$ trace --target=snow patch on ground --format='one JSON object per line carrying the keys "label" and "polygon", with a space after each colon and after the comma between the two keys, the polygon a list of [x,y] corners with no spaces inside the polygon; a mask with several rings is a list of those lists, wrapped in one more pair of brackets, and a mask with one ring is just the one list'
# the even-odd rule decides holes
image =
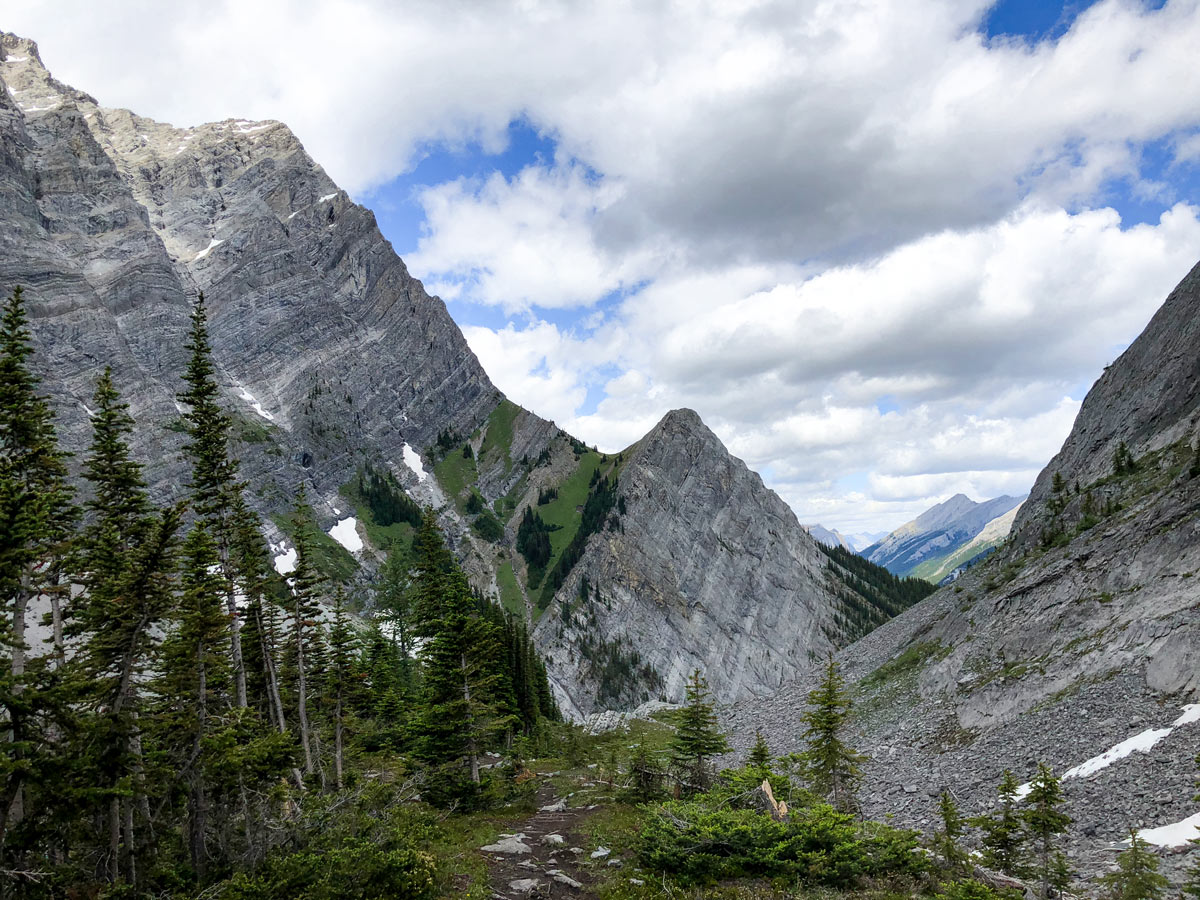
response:
{"label": "snow patch on ground", "polygon": [[28,61],[29,58],[25,56],[7,56],[4,61],[12,63],[24,62]]}
{"label": "snow patch on ground", "polygon": [[1180,847],[1192,840],[1200,838],[1200,811],[1178,822],[1150,829],[1138,830],[1139,836],[1148,843],[1161,847]]}
{"label": "snow patch on ground", "polygon": [[270,123],[262,124],[245,127],[240,127],[236,129],[237,132],[244,134],[259,131],[271,127]]}
{"label": "snow patch on ground", "polygon": [[1181,716],[1172,723],[1171,728],[1176,728],[1193,723],[1200,722],[1200,703],[1184,705]]}
{"label": "snow patch on ground", "polygon": [[408,468],[416,474],[418,480],[422,482],[426,480],[427,474],[424,468],[420,455],[407,443],[403,443],[402,447],[403,461]]}
{"label": "snow patch on ground", "polygon": [[[194,258],[193,261],[197,261],[209,255],[213,249],[224,243],[224,239],[215,239],[214,237],[206,248],[198,253]],[[181,151],[185,148],[181,147]]]}
{"label": "snow patch on ground", "polygon": [[250,405],[257,414],[268,421],[274,421],[273,415],[264,409],[260,403],[244,386],[238,384],[239,397]]}
{"label": "snow patch on ground", "polygon": [[1160,741],[1169,735],[1173,729],[1169,727],[1161,729],[1147,729],[1129,738],[1106,751],[1068,770],[1063,774],[1062,778],[1087,777],[1130,755],[1134,752],[1147,753]]}
{"label": "snow patch on ground", "polygon": [[336,523],[327,534],[349,551],[355,553],[362,551],[364,547],[363,542],[357,531],[357,525],[355,517],[348,517]]}
{"label": "snow patch on ground", "polygon": [[295,548],[285,548],[281,545],[280,547],[272,547],[272,551],[280,551],[274,556],[273,565],[278,574],[283,575],[289,574],[295,570],[297,561],[297,552]]}
{"label": "snow patch on ground", "polygon": [[[1115,745],[1104,752],[1068,770],[1061,776],[1063,780],[1071,778],[1089,777],[1135,752],[1146,753],[1175,730],[1180,727],[1200,722],[1200,703],[1184,705],[1180,716],[1169,726],[1156,729],[1146,729]],[[1016,797],[1019,801],[1023,799],[1031,792],[1031,783],[1024,783],[1017,788]],[[1165,844],[1159,846],[1175,846]]]}
{"label": "snow patch on ground", "polygon": [[338,192],[335,192],[322,196],[318,199],[318,203],[322,203],[333,199],[338,196]]}

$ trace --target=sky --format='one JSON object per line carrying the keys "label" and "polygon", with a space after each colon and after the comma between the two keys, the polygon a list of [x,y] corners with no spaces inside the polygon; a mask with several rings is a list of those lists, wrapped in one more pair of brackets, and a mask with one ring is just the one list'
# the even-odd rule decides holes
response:
{"label": "sky", "polygon": [[381,229],[426,288],[442,297],[492,379],[508,396],[606,451],[635,442],[671,408],[690,407],[806,521],[852,533],[887,531],[959,491],[975,499],[1024,492],[1061,445],[1090,385],[1133,339],[1200,255],[1200,0],[1065,2],[1009,0],[777,0],[595,2],[232,0],[163,4],[148,0],[8,0],[0,27],[36,40],[51,72],[101,101],[181,126],[234,117],[284,120],[340,186],[377,214]]}

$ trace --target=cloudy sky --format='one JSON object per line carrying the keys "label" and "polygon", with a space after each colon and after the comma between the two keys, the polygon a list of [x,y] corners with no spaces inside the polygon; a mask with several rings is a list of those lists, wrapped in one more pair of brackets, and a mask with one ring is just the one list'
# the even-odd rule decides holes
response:
{"label": "cloudy sky", "polygon": [[1025,490],[1062,442],[1090,384],[1139,332],[1170,289],[1200,257],[1200,1],[775,0],[595,2],[231,0],[190,3],[9,0],[0,27],[34,38],[53,73],[101,100],[183,126],[236,116],[285,120],[338,183],[370,208],[412,271],[443,297],[491,376],[511,397],[606,450],[633,442],[670,408],[689,405],[807,520],[851,532],[887,530],[959,490],[977,499]]}

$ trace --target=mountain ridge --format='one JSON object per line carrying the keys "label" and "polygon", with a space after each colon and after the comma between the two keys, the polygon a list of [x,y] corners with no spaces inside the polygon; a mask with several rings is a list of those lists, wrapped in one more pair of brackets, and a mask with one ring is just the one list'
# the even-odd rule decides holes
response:
{"label": "mountain ridge", "polygon": [[[685,668],[709,657],[714,624],[739,616],[739,646],[764,645],[746,666],[713,669],[711,680],[724,699],[776,686],[799,665],[877,624],[899,607],[858,594],[851,575],[831,566],[785,504],[723,446],[691,410],[675,410],[623,455],[599,454],[546,420],[512,403],[491,383],[440,299],[428,295],[379,231],[372,212],[349,200],[283,123],[232,119],[182,129],[109,107],[52,79],[31,40],[0,35],[0,147],[0,218],[4,223],[0,281],[25,285],[37,354],[48,363],[44,387],[55,401],[62,441],[70,450],[84,447],[90,431],[87,407],[98,365],[107,363],[136,420],[152,424],[136,433],[133,454],[148,461],[146,477],[157,500],[179,496],[185,478],[177,393],[193,296],[204,293],[214,360],[232,417],[242,475],[259,488],[250,498],[278,555],[286,558],[294,486],[305,484],[321,530],[343,536],[328,542],[332,578],[366,581],[402,531],[384,532],[357,494],[356,479],[366,468],[387,474],[379,490],[401,490],[436,509],[445,537],[475,586],[533,625],[565,710],[582,716],[601,702],[592,663],[581,665],[582,635],[573,630],[551,649],[584,577],[600,590],[623,584],[630,611],[664,597],[685,610],[706,610],[706,626],[676,631],[684,643],[664,657],[662,637],[649,634],[608,653],[607,669],[628,682],[608,699],[624,705],[652,690],[681,700]],[[769,634],[747,608],[759,598],[706,592],[707,580],[673,568],[673,547],[646,552],[625,541],[614,555],[608,542],[620,529],[639,530],[652,542],[671,532],[680,543],[739,547],[737,553],[704,557],[716,582],[768,592]],[[525,509],[548,517],[534,562],[516,550]],[[756,529],[752,548],[725,527],[733,521],[772,521],[774,530]],[[658,488],[673,478],[680,495],[665,499]],[[634,654],[656,659],[655,666],[629,663]]]}

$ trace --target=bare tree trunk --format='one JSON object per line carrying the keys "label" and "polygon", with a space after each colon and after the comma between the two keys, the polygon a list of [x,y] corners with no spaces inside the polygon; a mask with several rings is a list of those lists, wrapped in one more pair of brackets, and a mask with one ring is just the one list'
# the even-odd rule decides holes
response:
{"label": "bare tree trunk", "polygon": [[194,870],[202,881],[206,871],[205,830],[207,826],[207,799],[199,764],[207,716],[207,675],[203,655],[203,643],[197,645],[198,680],[196,729],[193,744],[193,769],[189,776],[192,783],[189,800],[191,814],[189,818],[189,848]]}
{"label": "bare tree trunk", "polygon": [[342,700],[342,689],[339,682],[335,708],[335,753],[334,757],[335,779],[335,785],[338,790],[343,789],[343,723]]}
{"label": "bare tree trunk", "polygon": [[138,877],[136,858],[136,842],[134,826],[133,803],[127,798],[123,804],[124,834],[125,832],[124,851],[126,879],[130,885],[136,886]]}
{"label": "bare tree trunk", "polygon": [[272,639],[273,633],[273,622],[271,632],[268,631],[266,618],[262,608],[263,598],[255,606],[256,622],[262,643],[262,649],[264,676],[268,692],[268,700],[271,716],[280,732],[285,734],[287,729],[274,655],[275,649]]}
{"label": "bare tree trunk", "polygon": [[247,693],[247,683],[242,651],[240,629],[240,614],[237,607],[235,582],[231,577],[226,594],[228,613],[230,617],[231,659],[235,679],[236,695],[236,707],[241,708],[246,708],[248,704]]}
{"label": "bare tree trunk", "polygon": [[473,716],[470,711],[470,705],[471,697],[469,680],[467,676],[468,668],[468,660],[464,652],[460,656],[460,665],[463,676],[463,696],[467,705],[470,733],[468,744],[468,751],[472,783],[480,784],[480,772],[478,750],[474,730]]}
{"label": "bare tree trunk", "polygon": [[[29,595],[30,574],[27,570],[22,574],[21,585],[14,599],[12,632],[11,669],[13,683],[12,694],[17,695],[23,692],[24,686],[22,682],[25,672],[26,646],[26,618]],[[20,825],[26,814],[23,776],[18,775],[5,816],[5,830],[0,832],[1,837],[9,827]],[[9,730],[9,742],[19,745],[23,739],[23,723],[17,713],[12,713]],[[14,749],[13,754],[18,759],[22,754],[19,749]]]}
{"label": "bare tree trunk", "polygon": [[65,662],[65,650],[63,621],[60,596],[56,590],[50,595],[51,607],[54,665],[56,670],[61,668]]}
{"label": "bare tree trunk", "polygon": [[304,752],[305,766],[305,775],[311,775],[314,771],[313,756],[311,746],[311,734],[307,710],[307,682],[306,678],[302,626],[299,608],[297,604],[296,613],[296,634],[298,702],[297,712],[300,726],[302,747]]}
{"label": "bare tree trunk", "polygon": [[109,859],[107,865],[109,882],[116,882],[119,878],[120,866],[119,862],[120,856],[120,838],[121,832],[120,809],[120,799],[114,796],[109,803]]}

